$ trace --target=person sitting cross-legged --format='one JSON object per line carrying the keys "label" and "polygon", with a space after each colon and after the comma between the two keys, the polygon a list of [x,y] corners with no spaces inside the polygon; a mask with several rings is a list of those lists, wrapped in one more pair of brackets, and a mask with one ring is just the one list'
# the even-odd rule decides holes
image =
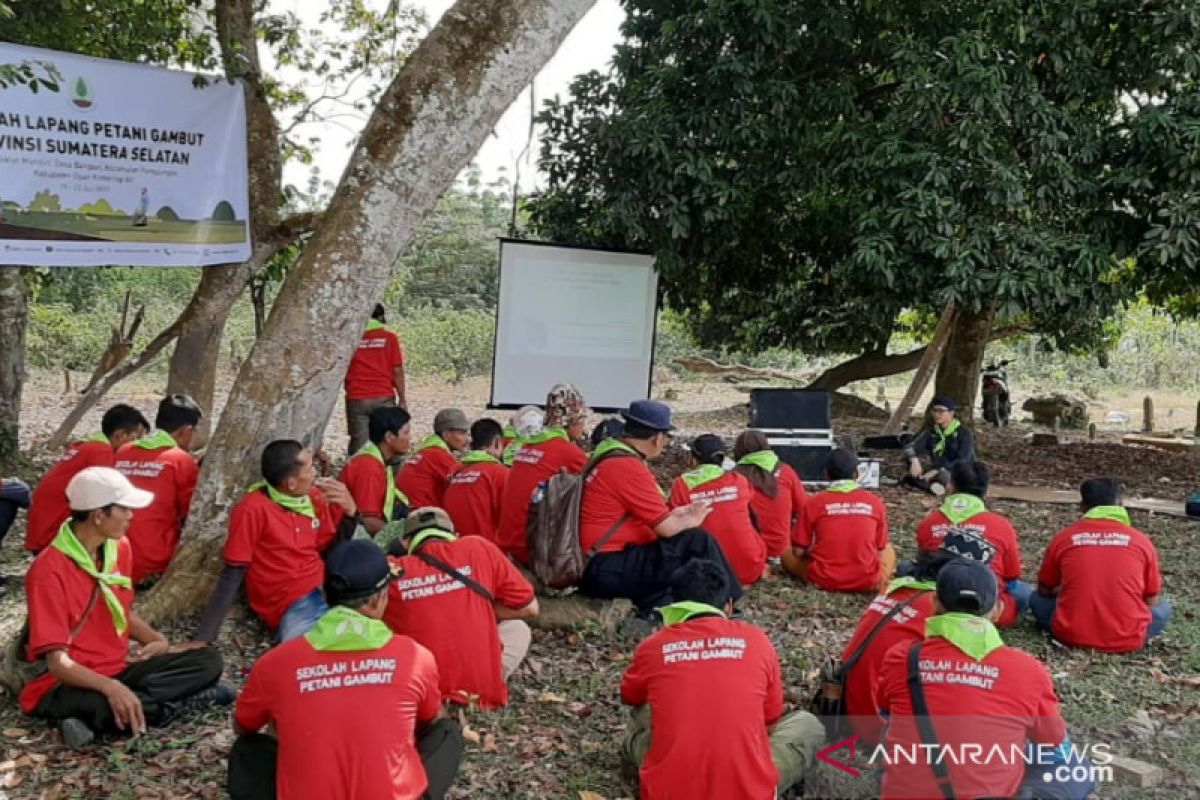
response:
{"label": "person sitting cross-legged", "polygon": [[471,450],[464,455],[461,465],[450,476],[443,494],[443,507],[454,522],[456,532],[462,536],[481,536],[496,544],[505,487],[510,471],[501,461],[503,446],[502,427],[494,420],[482,417],[471,425]]}
{"label": "person sitting cross-legged", "polygon": [[459,465],[456,453],[465,450],[469,442],[469,423],[465,414],[459,409],[449,408],[438,411],[433,422],[434,433],[420,442],[415,453],[408,457],[396,475],[396,486],[407,499],[410,508],[441,505],[447,480]]}
{"label": "person sitting cross-legged", "polygon": [[[324,587],[331,607],[307,633],[276,646],[256,661],[233,713],[236,741],[228,759],[228,789],[232,800],[299,800],[411,800],[443,798],[455,778],[462,755],[462,735],[457,723],[445,717],[438,688],[438,666],[431,652],[408,637],[395,634],[381,620],[389,602],[388,585],[397,578],[382,551],[372,541],[358,540],[336,544],[328,556]],[[259,732],[271,723],[275,736]]]}
{"label": "person sitting cross-legged", "polygon": [[957,406],[953,398],[946,396],[937,396],[930,404],[931,425],[920,432],[904,451],[908,466],[908,474],[902,479],[904,484],[938,495],[944,494],[949,480],[949,467],[956,461],[975,461],[974,433],[956,417]]}
{"label": "person sitting cross-legged", "polygon": [[677,798],[729,798],[769,800],[798,783],[815,762],[815,752],[825,744],[825,728],[811,713],[800,711],[785,716],[780,661],[765,633],[748,623],[727,618],[733,609],[726,568],[710,561],[696,558],[678,569],[671,578],[675,603],[662,608],[665,626],[641,642],[620,684],[622,702],[633,707],[621,754],[627,765],[637,767],[642,800]]}
{"label": "person sitting cross-legged", "polygon": [[748,430],[741,433],[735,441],[733,457],[736,463],[733,471],[746,477],[754,491],[751,507],[757,521],[757,526],[766,545],[768,557],[779,557],[789,550],[791,542],[796,532],[805,526],[804,518],[807,495],[802,481],[793,468],[781,460],[770,447],[766,434],[757,430]]}
{"label": "person sitting cross-legged", "polygon": [[407,410],[391,406],[384,406],[372,410],[368,415],[368,442],[348,460],[339,475],[339,479],[350,493],[360,514],[362,527],[373,537],[378,535],[388,523],[403,518],[408,512],[407,498],[396,488],[393,462],[409,450],[411,442],[410,416]]}
{"label": "person sitting cross-legged", "polygon": [[[88,744],[97,733],[127,732],[136,737],[150,725],[163,725],[181,709],[231,703],[233,691],[219,681],[224,661],[215,648],[172,644],[131,609],[133,599],[131,542],[124,535],[136,510],[152,503],[151,493],[135,488],[122,474],[109,467],[89,467],[77,473],[65,487],[71,515],[48,546],[36,557],[25,579],[28,611],[28,660],[45,663],[46,671],[26,684],[18,697],[22,712],[58,723],[65,743],[73,748]],[[129,649],[131,638],[141,646],[131,654]]]}

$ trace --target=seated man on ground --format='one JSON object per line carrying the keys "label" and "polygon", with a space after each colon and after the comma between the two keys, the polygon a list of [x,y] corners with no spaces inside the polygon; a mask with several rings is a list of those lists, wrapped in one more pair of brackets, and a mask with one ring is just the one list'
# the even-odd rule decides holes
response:
{"label": "seated man on ground", "polygon": [[815,716],[801,710],[785,716],[780,660],[765,633],[746,622],[728,619],[733,607],[726,568],[703,559],[692,559],[672,576],[674,603],[662,608],[665,626],[640,643],[621,682],[621,701],[634,707],[622,751],[623,761],[639,770],[640,798],[773,798],[798,783],[815,763],[814,752],[825,745],[825,730]]}
{"label": "seated man on ground", "polygon": [[521,564],[528,564],[527,526],[531,499],[538,486],[563,469],[574,474],[579,473],[587,461],[587,456],[577,443],[583,435],[588,410],[581,392],[575,387],[566,383],[554,385],[548,393],[543,431],[527,438],[516,455],[506,483],[496,544]]}
{"label": "seated man on ground", "polygon": [[967,530],[987,540],[996,551],[990,563],[999,581],[1000,593],[998,603],[1000,611],[995,623],[1001,627],[1012,627],[1028,607],[1033,585],[1020,580],[1022,565],[1016,532],[1008,519],[987,509],[984,502],[990,478],[986,464],[974,461],[959,461],[951,465],[946,495],[940,508],[931,511],[918,525],[916,535],[918,552],[937,551],[947,533],[956,529]]}
{"label": "seated man on ground", "polygon": [[438,411],[434,419],[434,433],[420,443],[415,453],[406,460],[396,477],[397,488],[408,499],[409,508],[441,506],[446,481],[459,464],[455,453],[464,450],[469,442],[469,423],[466,416],[461,410],[452,408]]}
{"label": "seated man on ground", "polygon": [[115,462],[115,452],[124,445],[146,435],[150,426],[140,411],[128,405],[118,403],[107,410],[101,419],[101,432],[93,434],[71,444],[60,459],[45,474],[34,489],[27,517],[25,548],[36,553],[47,546],[57,533],[61,525],[71,514],[64,489],[75,474],[90,466],[112,467]]}
{"label": "seated man on ground", "polygon": [[215,642],[222,622],[244,580],[251,609],[275,632],[281,643],[304,633],[329,609],[321,590],[324,572],[321,554],[335,542],[352,538],[359,520],[356,504],[346,487],[338,481],[324,479],[317,485],[311,452],[296,440],[277,440],[267,445],[260,458],[263,480],[253,486],[232,509],[224,552],[224,566],[193,638],[205,642]]}
{"label": "seated man on ground", "polygon": [[520,408],[511,416],[509,425],[504,428],[504,447],[501,459],[503,464],[509,467],[513,465],[516,454],[524,443],[529,438],[541,433],[544,427],[543,413],[540,407],[532,405],[528,405]]}
{"label": "seated man on ground", "polygon": [[[325,593],[331,607],[310,631],[267,652],[255,663],[235,708],[234,729],[239,737],[230,752],[228,786],[232,800],[295,800],[302,797],[332,800],[442,798],[451,786],[461,760],[462,740],[458,725],[444,716],[438,685],[438,667],[432,653],[408,637],[394,634],[381,620],[389,601],[388,586],[395,578],[383,553],[370,541],[338,543],[330,553],[325,579]],[[275,736],[258,732],[273,723]]]}
{"label": "seated man on ground", "polygon": [[160,401],[155,420],[155,429],[145,436],[122,446],[116,453],[114,467],[121,472],[137,487],[153,494],[154,500],[151,505],[136,516],[128,532],[134,559],[132,576],[135,586],[147,578],[165,572],[177,548],[181,531],[188,512],[198,477],[198,465],[189,451],[203,412],[190,396],[172,393]]}
{"label": "seated man on ground", "polygon": [[[991,568],[980,562],[960,557],[943,566],[937,577],[933,616],[926,621],[924,641],[896,643],[884,657],[875,691],[875,708],[889,719],[882,746],[894,756],[884,762],[881,798],[938,798],[1028,797],[1061,800],[1083,800],[1093,788],[1090,781],[1057,781],[1053,770],[1060,765],[1085,766],[1087,761],[1074,757],[1051,677],[1045,666],[1030,654],[1005,645],[991,620],[996,615],[997,583]],[[930,753],[983,753],[979,758],[930,757]],[[1034,746],[1028,766],[1020,756],[1030,745]],[[917,749],[935,737],[941,748]],[[932,722],[933,733],[922,730]],[[917,758],[904,758],[915,751]]]}
{"label": "seated man on ground", "polygon": [[[154,499],[111,467],[89,467],[76,474],[65,488],[71,512],[50,544],[35,558],[25,579],[28,613],[28,660],[45,664],[46,671],[26,684],[18,697],[23,712],[58,723],[65,743],[72,748],[88,744],[96,734],[123,731],[137,737],[150,725],[165,725],[179,710],[233,702],[233,690],[218,682],[224,664],[216,648],[172,644],[132,611],[131,544],[124,534],[136,509],[145,509]],[[130,654],[130,638],[142,646]]]}
{"label": "seated man on ground", "polygon": [[744,587],[754,583],[763,576],[766,565],[766,546],[755,525],[750,509],[753,492],[746,477],[726,470],[722,466],[726,458],[724,442],[717,435],[707,434],[695,438],[690,449],[693,469],[674,481],[669,499],[671,507],[682,507],[698,500],[710,505],[710,512],[703,526],[717,541],[734,570],[740,584]]}
{"label": "seated man on ground", "polygon": [[372,410],[368,417],[369,442],[347,461],[338,477],[350,493],[360,514],[362,527],[373,537],[379,534],[389,522],[403,519],[408,510],[407,500],[396,487],[393,462],[408,451],[411,443],[410,414],[402,408],[385,406]]}
{"label": "seated man on ground", "polygon": [[524,620],[537,616],[538,605],[532,585],[491,542],[480,536],[457,538],[450,517],[439,508],[415,509],[406,521],[403,541],[394,541],[389,549],[403,577],[391,586],[389,604],[383,619],[393,631],[413,638],[432,652],[438,662],[442,697],[449,702],[466,705],[474,701],[484,710],[504,706],[508,699],[507,680],[524,659],[531,643],[531,632]]}
{"label": "seated man on ground", "polygon": [[453,521],[455,531],[461,536],[482,536],[495,544],[497,540],[504,489],[510,470],[500,461],[503,445],[502,427],[495,420],[482,418],[471,425],[471,450],[463,456],[461,465],[450,477],[444,493],[444,509]]}
{"label": "seated man on ground", "polygon": [[670,510],[646,461],[658,458],[666,446],[671,425],[669,407],[656,401],[638,400],[622,413],[625,431],[620,438],[605,440],[595,449],[585,469],[580,515],[580,546],[587,562],[578,588],[583,594],[601,598],[630,598],[639,616],[653,621],[657,607],[672,602],[671,574],[679,567],[696,558],[712,560],[726,571],[733,600],[740,598],[742,590],[735,573],[714,537],[699,528],[709,514],[709,506],[700,500]]}
{"label": "seated man on ground", "polygon": [[1038,577],[1038,592],[1030,598],[1030,607],[1039,626],[1067,645],[1117,653],[1136,651],[1165,629],[1174,612],[1168,599],[1161,594],[1163,588],[1157,551],[1150,539],[1131,525],[1128,511],[1121,506],[1121,486],[1111,478],[1095,478],[1084,481],[1080,488],[1082,520],[1055,534],[1046,550]]}
{"label": "seated man on ground", "polygon": [[908,474],[904,480],[905,484],[936,494],[943,494],[949,479],[949,466],[958,461],[975,461],[973,432],[956,418],[956,404],[953,398],[946,396],[938,396],[931,402],[932,425],[924,430],[903,451],[908,461]]}
{"label": "seated man on ground", "polygon": [[760,431],[748,430],[738,436],[734,449],[735,471],[747,478],[754,491],[751,507],[758,522],[758,528],[765,543],[768,557],[779,557],[788,550],[796,531],[804,526],[804,516],[807,497],[802,481],[791,466],[781,461],[776,453],[770,449],[766,435]]}
{"label": "seated man on ground", "polygon": [[857,484],[858,459],[852,451],[841,449],[830,452],[824,472],[831,483],[827,489],[808,499],[804,516],[804,525],[793,538],[793,547],[783,555],[783,565],[789,573],[826,591],[851,592],[879,591],[890,582],[896,566],[896,554],[890,543],[886,508],[878,496]]}

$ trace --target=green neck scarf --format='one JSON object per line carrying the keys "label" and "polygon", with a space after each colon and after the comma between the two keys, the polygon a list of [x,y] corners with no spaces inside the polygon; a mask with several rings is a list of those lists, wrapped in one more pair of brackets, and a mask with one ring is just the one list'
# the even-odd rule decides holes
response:
{"label": "green neck scarf", "polygon": [[936,591],[936,582],[932,581],[921,581],[909,576],[896,579],[890,582],[885,591],[885,594],[889,595],[903,588],[910,588],[920,590]]}
{"label": "green neck scarf", "polygon": [[406,504],[408,500],[396,486],[393,467],[386,462],[378,446],[372,442],[368,442],[358,452],[356,456],[367,456],[375,459],[384,466],[387,478],[387,486],[383,509],[384,523],[392,521],[396,502],[400,500]]}
{"label": "green neck scarf", "polygon": [[513,439],[517,438],[518,433],[515,427],[509,425],[503,427],[502,432],[502,436],[507,439]]}
{"label": "green neck scarf", "polygon": [[111,614],[117,634],[124,635],[129,625],[125,610],[112,588],[118,586],[125,588],[132,588],[131,578],[115,572],[118,553],[118,542],[107,538],[101,546],[103,570],[97,570],[94,560],[75,535],[68,521],[63,523],[51,544],[53,548],[61,552],[87,574],[98,581],[102,596]]}
{"label": "green neck scarf", "polygon": [[641,458],[641,454],[635,449],[617,439],[609,438],[601,442],[594,450],[591,458],[595,459],[612,452],[621,451],[637,456]]}
{"label": "green neck scarf", "polygon": [[834,481],[827,487],[827,491],[838,493],[851,493],[859,488],[858,480],[850,479]]}
{"label": "green neck scarf", "polygon": [[700,615],[715,615],[725,618],[724,611],[707,604],[691,601],[680,601],[658,609],[662,615],[665,625],[672,625],[684,622]]}
{"label": "green neck scarf", "polygon": [[986,505],[982,499],[973,495],[962,493],[955,493],[945,498],[940,510],[949,521],[955,525],[959,525],[970,518],[987,511]]}
{"label": "green neck scarf", "polygon": [[376,650],[387,644],[392,638],[393,634],[386,624],[379,620],[370,618],[344,606],[335,606],[326,612],[304,636],[314,649],[325,652],[331,651],[336,652]]}
{"label": "green neck scarf", "polygon": [[482,463],[501,463],[501,461],[489,453],[481,450],[473,450],[465,454],[462,460],[463,464]]}
{"label": "green neck scarf", "polygon": [[525,442],[526,441],[518,437],[512,440],[504,449],[501,460],[505,466],[512,466],[515,460],[515,456]]}
{"label": "green neck scarf", "polygon": [[712,464],[705,464],[694,470],[684,473],[681,477],[691,491],[706,483],[720,479],[726,474],[724,469],[721,466]]}
{"label": "green neck scarf", "polygon": [[432,528],[420,532],[413,537],[409,545],[408,550],[410,554],[415,552],[425,541],[436,538],[446,541],[455,541],[457,537],[454,533],[446,531],[440,529]]}
{"label": "green neck scarf", "polygon": [[372,318],[367,321],[365,330],[368,331],[382,330],[386,329],[384,324],[376,319]]}
{"label": "green neck scarf", "polygon": [[779,457],[774,451],[768,450],[764,450],[747,454],[737,461],[739,465],[750,465],[758,467],[769,473],[773,474],[779,463]]}
{"label": "green neck scarf", "polygon": [[418,447],[418,451],[434,447],[443,449],[450,453],[450,448],[443,438],[437,434],[432,434],[423,440]]}
{"label": "green neck scarf", "polygon": [[102,443],[111,445],[110,438],[101,432],[96,432],[80,440],[81,443]]}
{"label": "green neck scarf", "polygon": [[926,637],[936,637],[945,639],[976,661],[980,661],[993,651],[1003,646],[1003,642],[993,623],[983,617],[962,613],[946,613],[926,619]]}
{"label": "green neck scarf", "polygon": [[1123,506],[1096,506],[1089,510],[1084,515],[1084,519],[1104,519],[1119,522],[1125,525],[1131,525],[1131,520],[1128,512]]}
{"label": "green neck scarf", "polygon": [[267,495],[272,501],[286,510],[303,515],[315,520],[317,515],[311,496],[307,495],[297,497],[280,492],[264,480],[253,484],[248,488],[247,493],[251,493],[265,488]]}
{"label": "green neck scarf", "polygon": [[570,442],[570,440],[565,428],[556,426],[547,428],[541,432],[525,439],[524,442],[531,445],[541,444],[554,439],[559,439]]}
{"label": "green neck scarf", "polygon": [[177,447],[176,441],[165,431],[155,429],[146,436],[139,439],[134,442],[134,446],[143,449],[152,450],[164,448]]}
{"label": "green neck scarf", "polygon": [[955,418],[945,428],[935,425],[933,431],[938,438],[932,450],[934,455],[942,455],[946,448],[948,440],[961,426],[961,421]]}

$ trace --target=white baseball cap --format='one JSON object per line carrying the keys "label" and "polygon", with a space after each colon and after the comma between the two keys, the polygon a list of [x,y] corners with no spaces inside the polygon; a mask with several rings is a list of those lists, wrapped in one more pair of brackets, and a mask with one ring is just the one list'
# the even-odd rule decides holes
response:
{"label": "white baseball cap", "polygon": [[153,493],[136,488],[122,473],[110,467],[93,466],[86,468],[75,475],[67,485],[66,492],[70,508],[74,511],[88,511],[114,504],[136,509],[148,507],[154,499]]}

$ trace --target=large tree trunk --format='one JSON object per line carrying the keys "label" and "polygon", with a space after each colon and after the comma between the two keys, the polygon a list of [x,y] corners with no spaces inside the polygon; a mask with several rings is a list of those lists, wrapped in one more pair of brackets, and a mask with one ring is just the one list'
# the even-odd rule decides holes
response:
{"label": "large tree trunk", "polygon": [[152,620],[190,610],[204,602],[219,571],[228,510],[257,476],[255,455],[272,439],[297,438],[311,445],[333,409],[359,333],[375,303],[382,295],[396,260],[420,223],[485,139],[498,118],[557,49],[595,0],[513,0],[499,5],[488,0],[459,0],[424,40],[380,98],[329,207],[302,256],[288,272],[264,330],[241,369],[208,450],[181,546],[164,580],[146,598],[144,611]]}
{"label": "large tree trunk", "polygon": [[15,452],[18,446],[19,425],[25,366],[25,344],[29,296],[23,273],[23,268],[18,266],[2,266],[0,270],[0,456],[10,449]]}
{"label": "large tree trunk", "polygon": [[938,369],[935,386],[935,394],[950,396],[956,401],[958,408],[957,417],[968,423],[973,420],[974,405],[984,353],[991,336],[991,330],[995,315],[995,305],[989,304],[976,312],[961,308],[955,319],[948,346]]}

